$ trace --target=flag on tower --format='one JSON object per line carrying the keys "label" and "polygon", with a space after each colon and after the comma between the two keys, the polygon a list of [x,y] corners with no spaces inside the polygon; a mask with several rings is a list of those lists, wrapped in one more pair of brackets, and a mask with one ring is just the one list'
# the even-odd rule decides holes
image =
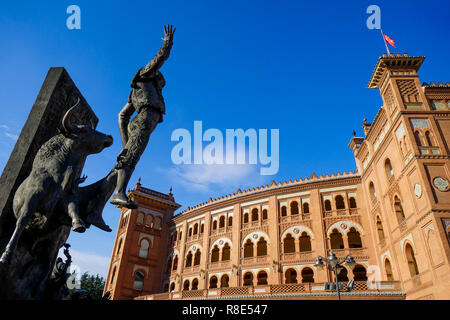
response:
{"label": "flag on tower", "polygon": [[384,34],[384,37],[387,42],[392,46],[395,48],[396,48],[395,45],[395,43],[393,39]]}

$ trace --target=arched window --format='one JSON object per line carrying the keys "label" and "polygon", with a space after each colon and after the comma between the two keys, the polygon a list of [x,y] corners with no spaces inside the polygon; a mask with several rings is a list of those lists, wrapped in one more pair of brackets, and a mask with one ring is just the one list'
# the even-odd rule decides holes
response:
{"label": "arched window", "polygon": [[177,270],[178,264],[178,256],[176,256],[173,262],[173,265],[172,270],[175,270],[173,271]]}
{"label": "arched window", "polygon": [[252,286],[253,284],[253,274],[250,272],[246,272],[243,277],[244,282],[243,285],[246,286]]}
{"label": "arched window", "polygon": [[225,216],[221,216],[219,220],[219,228],[224,228],[225,226]]}
{"label": "arched window", "polygon": [[136,225],[137,223],[137,225],[141,225],[144,224],[144,219],[145,217],[143,213],[139,213],[137,217]]}
{"label": "arched window", "polygon": [[202,233],[204,232],[204,224],[203,223],[201,224],[200,233]]}
{"label": "arched window", "polygon": [[192,260],[193,256],[191,252],[190,251],[186,257],[186,265],[184,266],[188,267],[191,267],[192,265]]}
{"label": "arched window", "polygon": [[172,257],[170,257],[167,263],[166,273],[170,273],[172,266]]}
{"label": "arched window", "polygon": [[415,256],[414,251],[409,243],[408,243],[405,248],[405,252],[407,259],[409,270],[412,278],[413,277],[419,274],[419,272]]}
{"label": "arched window", "polygon": [[312,269],[308,267],[305,267],[301,272],[302,279],[302,283],[313,283],[314,281],[314,273]]}
{"label": "arched window", "polygon": [[231,215],[228,219],[228,226],[231,227],[232,225],[233,218]]}
{"label": "arched window", "polygon": [[189,280],[185,280],[183,286],[183,291],[187,291],[189,290],[190,282]]}
{"label": "arched window", "polygon": [[354,197],[350,197],[349,200],[349,204],[350,208],[357,208],[357,206],[356,201]]}
{"label": "arched window", "polygon": [[144,238],[141,242],[139,253],[139,257],[143,258],[147,258],[148,257],[149,241],[145,239]]}
{"label": "arched window", "polygon": [[325,199],[324,204],[325,211],[330,211],[332,210],[331,205],[331,204],[330,200],[326,200]]}
{"label": "arched window", "polygon": [[175,289],[175,283],[173,283],[175,282],[171,283],[170,288],[170,292],[173,292]]}
{"label": "arched window", "polygon": [[179,236],[179,240],[183,239],[182,238],[182,232],[180,229]]}
{"label": "arched window", "polygon": [[197,249],[196,254],[195,252],[194,262],[194,266],[199,265],[200,263],[201,256],[201,252],[200,249]]}
{"label": "arched window", "polygon": [[340,195],[339,195],[335,197],[335,201],[336,209],[345,209],[345,205],[343,197]]}
{"label": "arched window", "polygon": [[257,244],[257,256],[263,256],[267,255],[267,244],[266,240],[262,237],[261,237]]}
{"label": "arched window", "polygon": [[194,226],[193,233],[195,236],[198,232],[198,226],[197,222]]}
{"label": "arched window", "polygon": [[160,217],[156,217],[154,220],[154,224],[153,228],[157,230],[161,230],[162,228],[161,223],[162,225],[162,221]]}
{"label": "arched window", "polygon": [[213,223],[213,230],[216,230],[217,228],[217,221],[216,219]]}
{"label": "arched window", "polygon": [[293,283],[297,283],[297,273],[295,269],[290,268],[286,270],[285,275],[285,283],[288,284]]}
{"label": "arched window", "polygon": [[230,260],[230,247],[228,243],[227,243],[223,246],[222,251],[222,261],[226,261]]}
{"label": "arched window", "polygon": [[379,241],[381,241],[385,239],[384,229],[383,228],[382,223],[379,217],[380,216],[377,216],[377,220],[376,225],[377,223],[377,229]]}
{"label": "arched window", "polygon": [[248,223],[249,221],[248,217],[248,213],[245,213],[244,216],[243,221],[244,223]]}
{"label": "arched window", "polygon": [[353,227],[352,226],[347,234],[349,246],[349,248],[362,248],[362,241],[360,235],[360,233]]}
{"label": "arched window", "polygon": [[354,278],[352,279],[355,281],[367,281],[367,273],[365,267],[359,264],[357,264],[353,269],[353,274]]}
{"label": "arched window", "polygon": [[219,260],[219,247],[216,245],[215,245],[211,253],[211,260],[212,264],[214,262],[218,262]]}
{"label": "arched window", "polygon": [[220,283],[221,283],[221,288],[228,287],[229,287],[229,276],[227,274],[223,274],[225,275],[222,275]]}
{"label": "arched window", "polygon": [[196,277],[192,282],[192,290],[198,290],[198,280]]}
{"label": "arched window", "polygon": [[146,216],[145,225],[147,227],[152,227],[153,221],[153,216],[150,214]]}
{"label": "arched window", "polygon": [[290,211],[291,215],[295,215],[299,214],[299,210],[297,201],[292,201],[290,204]]}
{"label": "arched window", "polygon": [[287,216],[287,210],[286,206],[282,206],[281,209],[281,216]]}
{"label": "arched window", "polygon": [[338,272],[338,281],[341,282],[347,282],[349,281],[348,276],[348,272],[346,268],[342,267]]}
{"label": "arched window", "polygon": [[113,284],[115,279],[116,269],[116,267],[114,267],[111,278],[110,284]]}
{"label": "arched window", "polygon": [[399,196],[395,196],[394,199],[394,208],[397,219],[399,224],[403,222],[405,219],[405,217],[401,201],[398,197]]}
{"label": "arched window", "polygon": [[388,157],[385,161],[385,171],[386,175],[388,178],[388,179],[394,175],[393,167],[392,166],[391,162],[389,158]]}
{"label": "arched window", "polygon": [[330,235],[331,249],[344,249],[344,246],[342,234],[336,229],[333,229],[332,233]]}
{"label": "arched window", "polygon": [[373,182],[370,182],[369,185],[369,193],[371,197],[371,198],[373,201],[376,197],[376,193],[375,188]]}
{"label": "arched window", "polygon": [[189,228],[188,235],[190,238],[192,235],[192,228]]}
{"label": "arched window", "polygon": [[262,218],[263,220],[267,220],[268,216],[268,214],[267,209],[263,209],[262,212]]}
{"label": "arched window", "polygon": [[144,281],[145,275],[142,271],[137,271],[135,274],[135,276],[133,288],[136,290],[142,290]]}
{"label": "arched window", "polygon": [[122,245],[122,240],[124,239],[120,239],[118,246],[117,252],[116,253],[117,255],[120,254],[121,247]]}
{"label": "arched window", "polygon": [[307,252],[311,251],[311,241],[310,237],[306,232],[302,232],[301,236],[299,238],[300,252]]}
{"label": "arched window", "polygon": [[414,135],[417,146],[420,146],[418,147],[422,146],[420,135],[419,131],[416,130],[414,133]]}
{"label": "arched window", "polygon": [[244,245],[244,257],[253,257],[253,243],[249,238]]}
{"label": "arched window", "polygon": [[264,271],[260,271],[259,273],[258,271],[257,278],[257,285],[266,285],[268,284],[267,279],[268,276],[266,272]]}
{"label": "arched window", "polygon": [[309,213],[309,203],[305,202],[304,204],[303,202],[303,213]]}
{"label": "arched window", "polygon": [[217,288],[218,278],[216,276],[212,276],[210,279],[209,284],[209,288]]}
{"label": "arched window", "polygon": [[392,271],[392,267],[390,262],[389,259],[386,258],[385,261],[385,267],[386,277],[388,281],[394,281],[393,273]]}
{"label": "arched window", "polygon": [[259,217],[258,216],[258,209],[254,208],[252,211],[252,221],[257,221]]}
{"label": "arched window", "polygon": [[295,239],[288,233],[285,237],[283,243],[284,253],[290,253],[295,252]]}
{"label": "arched window", "polygon": [[174,238],[174,241],[177,241],[177,238],[178,234],[176,230],[175,230],[173,238]]}

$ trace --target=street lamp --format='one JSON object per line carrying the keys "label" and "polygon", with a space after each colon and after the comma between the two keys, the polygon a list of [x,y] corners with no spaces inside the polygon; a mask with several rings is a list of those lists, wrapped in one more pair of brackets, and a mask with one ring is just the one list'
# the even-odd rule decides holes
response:
{"label": "street lamp", "polygon": [[342,299],[340,297],[339,285],[338,280],[338,274],[337,272],[338,268],[342,268],[342,264],[347,264],[351,269],[355,264],[356,263],[354,259],[350,254],[345,257],[341,262],[331,250],[328,258],[323,258],[322,256],[318,256],[316,260],[316,262],[314,266],[318,268],[318,269],[322,269],[325,265],[325,264],[329,266],[329,269],[335,273],[335,280],[338,299],[338,300]]}

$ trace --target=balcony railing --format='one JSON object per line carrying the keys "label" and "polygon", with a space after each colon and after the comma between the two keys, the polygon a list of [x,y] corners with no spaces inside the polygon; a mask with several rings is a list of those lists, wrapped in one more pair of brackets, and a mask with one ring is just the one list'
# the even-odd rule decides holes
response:
{"label": "balcony railing", "polygon": [[359,209],[357,208],[348,208],[344,209],[339,209],[335,210],[323,211],[323,215],[325,218],[338,217],[353,215],[358,215],[359,213]]}
{"label": "balcony railing", "polygon": [[331,249],[340,260],[349,254],[351,254],[357,261],[357,257],[364,257],[368,256],[367,248],[347,248],[343,249]]}
{"label": "balcony railing", "polygon": [[281,260],[284,261],[295,261],[299,260],[305,262],[310,261],[314,261],[315,258],[313,250],[308,252],[302,252],[282,253],[281,256]]}
{"label": "balcony railing", "polygon": [[[257,299],[262,296],[265,298],[279,298],[283,296],[296,296],[313,297],[321,295],[328,294],[329,299],[335,299],[335,291],[330,285],[330,289],[325,290],[325,283],[300,283],[296,284],[280,284],[216,288],[176,292],[164,293],[138,297],[134,299],[139,300],[160,300],[165,299],[169,300],[176,299],[203,299],[212,298],[216,299],[220,297],[237,299],[241,298],[246,299],[250,298]],[[385,281],[375,282],[370,285],[365,281],[355,281],[354,288],[351,293],[350,299],[357,299],[359,295],[362,299],[366,299],[372,295],[378,299],[385,297],[388,299],[396,298],[397,299],[404,299],[406,295],[402,291],[400,282],[396,281]],[[340,293],[344,298],[348,295],[347,282],[341,282],[343,288]]]}
{"label": "balcony railing", "polygon": [[224,260],[226,261],[222,261],[210,262],[208,265],[210,269],[228,268],[231,266],[231,260]]}
{"label": "balcony railing", "polygon": [[266,255],[264,256],[259,256],[247,257],[241,258],[241,263],[244,265],[254,264],[265,263],[268,261],[268,256]]}

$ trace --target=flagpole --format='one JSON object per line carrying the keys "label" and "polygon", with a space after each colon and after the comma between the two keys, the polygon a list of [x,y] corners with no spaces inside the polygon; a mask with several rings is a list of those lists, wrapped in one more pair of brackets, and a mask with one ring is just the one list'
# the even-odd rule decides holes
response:
{"label": "flagpole", "polygon": [[382,30],[382,28],[380,28],[380,29],[382,36],[383,39],[385,44],[388,55],[390,55],[390,52],[388,48],[384,34]]}

